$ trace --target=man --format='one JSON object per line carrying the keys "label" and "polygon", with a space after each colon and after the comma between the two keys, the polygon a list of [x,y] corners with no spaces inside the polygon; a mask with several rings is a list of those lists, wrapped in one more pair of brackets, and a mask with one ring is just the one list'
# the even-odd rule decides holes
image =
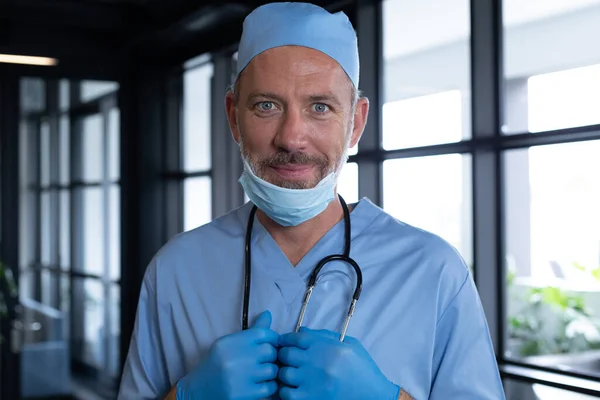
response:
{"label": "man", "polygon": [[[436,236],[397,221],[365,198],[345,209],[345,202],[336,195],[336,179],[346,160],[348,149],[358,143],[367,120],[369,102],[359,94],[359,66],[356,35],[346,16],[303,3],[276,3],[257,8],[246,18],[238,55],[238,76],[233,89],[226,96],[226,109],[234,139],[239,144],[245,167],[240,181],[251,202],[208,224],[175,237],[161,249],[149,265],[143,283],[136,322],[120,390],[120,399],[343,399],[504,399],[504,395],[486,322],[477,293],[464,262],[453,248]],[[331,254],[347,254],[359,265],[363,288],[344,339],[340,335],[359,276],[351,263],[336,259],[322,268],[298,333],[296,327],[310,275],[320,260]]]}

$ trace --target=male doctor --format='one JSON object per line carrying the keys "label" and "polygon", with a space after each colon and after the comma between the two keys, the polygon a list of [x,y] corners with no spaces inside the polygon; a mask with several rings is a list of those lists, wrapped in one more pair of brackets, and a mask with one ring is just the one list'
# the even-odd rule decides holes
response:
{"label": "male doctor", "polygon": [[[153,257],[143,281],[136,322],[119,392],[119,399],[303,399],[386,400],[407,399],[462,400],[505,399],[485,318],[476,289],[458,252],[439,237],[396,220],[365,198],[347,206],[336,190],[337,178],[346,161],[348,149],[358,143],[367,121],[369,101],[360,96],[357,39],[347,16],[304,3],[273,3],[257,8],[246,18],[239,47],[236,83],[225,99],[231,131],[240,148],[245,167],[240,182],[251,201],[208,224],[174,237]],[[348,252],[362,272],[362,290],[343,341],[340,336],[359,277],[350,263],[337,260],[323,266],[299,331],[295,331],[311,272],[322,258]]]}

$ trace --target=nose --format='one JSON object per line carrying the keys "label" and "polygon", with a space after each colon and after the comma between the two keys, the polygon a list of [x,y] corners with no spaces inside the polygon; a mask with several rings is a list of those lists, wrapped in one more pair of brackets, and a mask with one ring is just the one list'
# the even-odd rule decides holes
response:
{"label": "nose", "polygon": [[300,152],[306,149],[308,136],[308,127],[301,111],[288,108],[282,115],[280,124],[276,135],[274,139],[274,145],[279,148],[291,153]]}

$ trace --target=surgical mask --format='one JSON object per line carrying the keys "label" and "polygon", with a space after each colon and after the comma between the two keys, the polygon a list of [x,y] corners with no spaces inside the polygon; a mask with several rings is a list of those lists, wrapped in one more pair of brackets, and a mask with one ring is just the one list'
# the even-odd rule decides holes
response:
{"label": "surgical mask", "polygon": [[274,221],[283,226],[296,226],[320,214],[335,197],[334,193],[336,180],[333,172],[328,175],[313,188],[307,189],[292,189],[280,187],[264,180],[255,175],[246,160],[242,157],[244,164],[244,170],[239,181],[251,201]]}

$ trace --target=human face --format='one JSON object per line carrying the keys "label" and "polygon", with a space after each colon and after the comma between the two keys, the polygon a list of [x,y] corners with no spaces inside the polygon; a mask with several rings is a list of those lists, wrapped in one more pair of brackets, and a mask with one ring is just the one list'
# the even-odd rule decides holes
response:
{"label": "human face", "polygon": [[282,187],[302,189],[313,187],[331,172],[338,173],[346,160],[347,150],[358,142],[364,128],[368,111],[368,100],[360,99],[354,107],[352,103],[354,89],[350,80],[336,61],[319,51],[299,46],[285,46],[267,50],[254,58],[240,76],[237,97],[230,93],[226,97],[227,114],[234,138],[239,145],[242,155],[252,168],[255,174],[266,181]]}

